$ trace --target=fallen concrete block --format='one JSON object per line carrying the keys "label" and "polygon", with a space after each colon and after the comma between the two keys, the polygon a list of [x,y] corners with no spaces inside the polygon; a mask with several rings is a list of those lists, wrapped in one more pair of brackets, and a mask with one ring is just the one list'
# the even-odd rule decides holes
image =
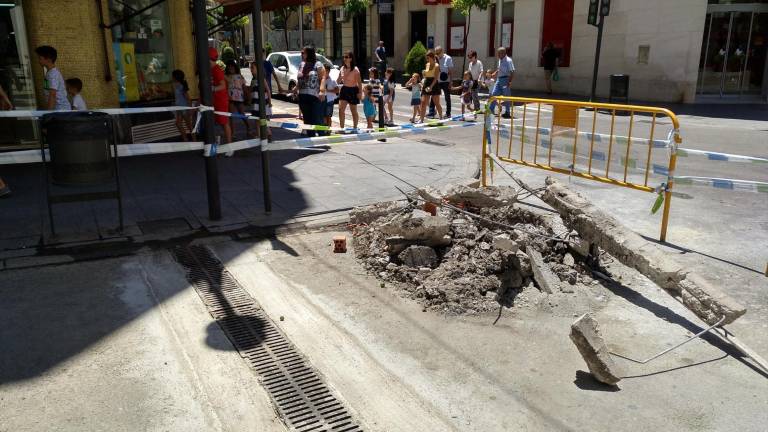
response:
{"label": "fallen concrete block", "polygon": [[684,305],[695,313],[707,323],[714,326],[721,318],[725,317],[723,325],[730,323],[746,313],[746,308],[734,301],[726,294],[698,275],[696,274],[690,274],[678,284],[679,288]]}
{"label": "fallen concrete block", "polygon": [[489,186],[482,188],[473,188],[462,185],[456,185],[449,190],[443,197],[445,199],[453,203],[465,203],[472,207],[482,208],[493,207],[500,207],[512,205],[516,201],[517,193],[514,188],[507,186]]}
{"label": "fallen concrete block", "polygon": [[411,213],[398,215],[388,222],[381,226],[381,231],[387,235],[393,237],[401,237],[406,240],[433,247],[439,247],[450,244],[451,238],[449,235],[450,227],[450,222],[446,218],[439,216],[434,216],[422,210],[413,210]]}
{"label": "fallen concrete block", "polygon": [[530,263],[534,279],[537,283],[542,291],[551,294],[560,291],[560,280],[545,263],[540,253],[532,248],[528,247],[527,254],[530,259]]}
{"label": "fallen concrete block", "polygon": [[401,253],[400,253],[398,257],[404,265],[413,268],[435,268],[438,262],[438,258],[435,252],[431,247],[414,245],[407,248]]}
{"label": "fallen concrete block", "polygon": [[507,251],[515,253],[519,250],[519,245],[513,240],[511,238],[509,234],[501,234],[493,237],[493,248],[497,250],[503,251]]}
{"label": "fallen concrete block", "polygon": [[623,373],[615,362],[611,356],[599,329],[598,324],[591,314],[587,313],[578,318],[571,326],[570,338],[576,346],[592,374],[597,380],[606,384],[613,385],[619,382]]}
{"label": "fallen concrete block", "polygon": [[371,205],[353,208],[350,212],[350,222],[353,224],[367,224],[385,215],[392,214],[405,206],[404,202],[396,201],[388,201],[386,202],[381,202]]}
{"label": "fallen concrete block", "polygon": [[634,268],[659,286],[682,298],[683,304],[703,320],[711,324],[715,323],[725,315],[728,324],[745,313],[746,308],[699,276],[691,273],[686,266],[654,244],[644,239],[611,216],[593,206],[586,198],[548,177],[546,191],[543,196],[544,201],[559,211],[567,227],[577,230],[583,241],[595,244],[628,267]]}

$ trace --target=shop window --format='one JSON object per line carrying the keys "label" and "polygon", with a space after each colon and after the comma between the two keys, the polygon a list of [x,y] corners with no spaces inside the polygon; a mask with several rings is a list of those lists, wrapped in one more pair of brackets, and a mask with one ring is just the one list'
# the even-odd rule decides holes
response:
{"label": "shop window", "polygon": [[449,7],[448,11],[446,40],[448,41],[447,46],[447,53],[452,56],[463,56],[464,52],[464,35],[466,24],[466,17],[457,10]]}
{"label": "shop window", "polygon": [[[162,2],[142,12],[136,13],[152,4],[153,0],[110,0],[110,22],[119,24],[112,27],[113,45],[119,89],[119,99],[121,104],[126,103],[172,98],[171,72],[173,68],[171,33],[167,2]],[[189,75],[194,71],[184,71]]]}
{"label": "shop window", "polygon": [[[512,52],[514,29],[514,2],[508,1],[510,2],[504,2],[502,9],[502,46],[506,47],[508,56],[512,57]],[[496,5],[494,4],[489,9],[489,19],[491,23],[491,30],[489,35],[488,54],[491,58],[496,56]]]}
{"label": "shop window", "polygon": [[[568,67],[570,63],[570,56],[573,24],[574,4],[574,0],[545,0],[540,52],[542,53],[547,44],[551,42],[555,48],[559,51],[560,67]],[[539,66],[543,66],[541,57]]]}

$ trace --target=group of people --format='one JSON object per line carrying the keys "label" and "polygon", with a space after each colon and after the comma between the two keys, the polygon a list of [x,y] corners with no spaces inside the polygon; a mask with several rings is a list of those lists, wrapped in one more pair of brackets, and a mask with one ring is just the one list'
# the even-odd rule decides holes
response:
{"label": "group of people", "polygon": [[[44,102],[41,108],[45,110],[86,110],[87,106],[81,94],[83,86],[82,80],[73,76],[65,80],[61,72],[55,65],[58,58],[58,52],[53,46],[43,45],[35,49],[39,64],[44,68],[45,74],[42,87]],[[4,89],[0,85],[0,110],[13,110],[14,106]],[[11,192],[10,188],[0,177],[0,197],[8,196]]]}

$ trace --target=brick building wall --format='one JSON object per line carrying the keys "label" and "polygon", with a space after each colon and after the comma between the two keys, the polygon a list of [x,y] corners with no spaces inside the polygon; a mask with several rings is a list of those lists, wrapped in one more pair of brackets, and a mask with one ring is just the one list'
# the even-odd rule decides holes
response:
{"label": "brick building wall", "polygon": [[[77,77],[83,81],[83,96],[89,106],[94,108],[118,106],[118,91],[114,67],[114,59],[111,48],[112,40],[110,35],[99,27],[100,22],[97,4],[93,1],[73,0],[35,0],[34,4],[27,5],[24,9],[34,81],[36,85],[36,94],[39,106],[44,102],[41,89],[44,75],[42,67],[38,64],[34,48],[41,45],[50,45],[58,50],[57,66],[65,78]],[[105,81],[105,64],[109,65],[111,81]],[[105,56],[103,40],[106,36],[108,50]],[[106,14],[107,9],[107,0],[101,0]]]}
{"label": "brick building wall", "polygon": [[[77,77],[83,81],[83,96],[90,108],[103,108],[119,106],[117,78],[115,72],[115,64],[111,32],[101,30],[98,6],[95,1],[77,0],[35,0],[34,6],[24,7],[26,25],[37,101],[40,106],[43,102],[42,85],[44,73],[34,53],[34,48],[41,45],[50,45],[58,50],[57,66],[65,78]],[[187,76],[191,97],[197,98],[199,94],[196,75],[195,41],[192,18],[188,0],[167,0],[170,19],[174,67],[183,70]],[[108,0],[102,0],[105,22],[108,22]],[[106,80],[106,68],[108,64],[110,80]],[[104,43],[105,37],[107,49],[105,54]]]}

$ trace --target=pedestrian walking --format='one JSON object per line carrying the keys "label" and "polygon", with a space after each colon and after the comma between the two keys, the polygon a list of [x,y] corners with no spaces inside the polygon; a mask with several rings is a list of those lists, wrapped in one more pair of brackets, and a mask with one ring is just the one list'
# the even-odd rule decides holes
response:
{"label": "pedestrian walking", "polygon": [[481,82],[485,78],[485,74],[483,64],[478,58],[477,53],[474,49],[469,52],[469,58],[470,62],[468,67],[473,81],[471,89],[471,97],[475,112],[480,110],[480,102],[478,93]]}
{"label": "pedestrian walking", "polygon": [[342,86],[339,93],[339,119],[340,127],[344,129],[346,108],[349,105],[353,121],[353,128],[357,129],[359,117],[357,106],[360,102],[362,95],[362,80],[360,72],[356,64],[354,55],[352,51],[346,51],[343,56],[343,64],[336,82]]}
{"label": "pedestrian walking", "polygon": [[[173,83],[174,101],[174,106],[191,107],[191,100],[189,94],[189,87],[183,71],[177,69],[172,71],[171,75]],[[192,118],[193,114],[192,110],[175,111],[176,126],[179,131],[183,141],[191,140],[194,140],[193,122]]]}
{"label": "pedestrian walking", "polygon": [[560,50],[556,48],[552,42],[549,42],[546,46],[542,53],[542,61],[544,68],[546,89],[548,94],[552,94],[552,80],[554,73],[559,65],[560,61]]}
{"label": "pedestrian walking", "polygon": [[44,45],[36,48],[35,53],[37,54],[39,63],[46,71],[43,83],[43,91],[45,102],[42,109],[51,110],[71,110],[71,105],[67,97],[65,82],[61,73],[55,64],[57,60],[57,50],[50,46]]}
{"label": "pedestrian walking", "polygon": [[[445,98],[445,113],[447,117],[450,117],[451,111],[450,85],[452,80],[452,75],[453,61],[450,55],[445,54],[444,50],[441,46],[437,46],[434,52],[436,56],[436,60],[439,67],[439,72],[437,77],[436,77],[439,89],[443,94]],[[435,103],[430,101],[430,108],[428,117],[433,118],[435,114]]]}
{"label": "pedestrian walking", "polygon": [[[12,110],[14,107],[8,96],[5,92],[2,86],[0,86],[0,110]],[[2,178],[0,178],[0,197],[4,197],[10,195],[11,191],[10,187],[6,184]]]}
{"label": "pedestrian walking", "polygon": [[[511,96],[511,83],[515,72],[515,68],[511,58],[506,55],[506,48],[500,46],[497,50],[498,66],[493,75],[495,82],[490,96]],[[510,118],[510,102],[504,102],[504,112],[502,115],[503,118]],[[495,101],[491,103],[491,111],[494,112],[497,105]]]}
{"label": "pedestrian walking", "polygon": [[[279,79],[275,71],[274,65],[270,61],[265,58],[263,61],[263,65],[264,77],[267,83],[270,94],[273,93],[272,79],[274,76],[274,80],[277,85],[278,89],[278,94],[282,94],[284,90],[283,89]],[[253,80],[257,77],[256,73],[256,68],[251,68]],[[251,62],[251,66],[253,66],[253,62]]]}
{"label": "pedestrian walking", "polygon": [[73,110],[79,110],[83,111],[87,110],[87,105],[81,94],[82,89],[83,85],[81,80],[78,78],[70,78],[65,81],[65,86],[67,94],[70,100],[71,108]]}
{"label": "pedestrian walking", "polygon": [[386,62],[386,49],[383,41],[379,41],[378,44],[377,48],[375,50],[375,56],[378,62]]}
{"label": "pedestrian walking", "polygon": [[[305,46],[301,52],[302,59],[297,76],[297,84],[294,89],[294,94],[298,94],[298,104],[303,117],[304,123],[308,125],[323,125],[324,123],[326,88],[325,82],[326,78],[325,69],[322,63],[318,61],[314,47],[310,46]],[[311,137],[315,136],[316,132],[312,130],[308,130],[307,135]],[[320,135],[325,135],[325,133],[316,133]]]}
{"label": "pedestrian walking", "polygon": [[462,105],[462,120],[466,120],[465,116],[465,108],[472,113],[472,89],[473,81],[471,73],[468,69],[464,74],[463,79],[460,85],[455,87],[450,88],[453,91],[460,91],[460,98]]}
{"label": "pedestrian walking", "polygon": [[[258,93],[259,89],[259,81],[257,77],[258,72],[256,63],[252,62],[249,67],[253,78],[251,79],[250,92],[251,114],[259,120],[262,116],[260,116],[259,97]],[[271,108],[272,106],[271,91],[264,91],[265,101],[265,119],[269,120],[272,114]],[[265,74],[262,84],[264,89],[269,89],[268,75]],[[271,142],[271,128],[267,126],[267,134],[266,139]],[[254,133],[254,137],[260,137],[260,127],[258,124]]]}
{"label": "pedestrian walking", "polygon": [[393,79],[394,69],[392,68],[387,68],[385,74],[383,82],[383,91],[385,107],[388,112],[388,117],[386,122],[388,126],[394,126],[393,108],[395,97],[395,90],[396,84]]}
{"label": "pedestrian walking", "polygon": [[[219,55],[215,48],[210,47],[208,52],[209,56],[209,61],[211,73],[211,82],[213,97],[214,110],[220,112],[228,112],[229,108],[229,98],[227,86],[227,81],[223,70],[217,63]],[[229,144],[232,140],[232,131],[228,117],[224,115],[216,114],[214,118],[216,123],[223,127],[224,133],[224,142]]]}
{"label": "pedestrian walking", "polygon": [[409,121],[412,123],[417,123],[416,117],[420,114],[421,98],[421,89],[422,87],[420,74],[417,72],[412,74],[411,78],[409,80],[406,84],[406,88],[411,91],[411,105],[413,110],[413,114]]}
{"label": "pedestrian walking", "polygon": [[364,114],[366,118],[367,124],[367,129],[372,129],[373,125],[376,115],[376,109],[374,101],[373,90],[373,85],[367,84],[364,88],[363,106],[364,110]]}
{"label": "pedestrian walking", "polygon": [[[325,116],[325,124],[330,127],[332,126],[332,119],[333,115],[334,105],[339,93],[339,86],[335,80],[326,77],[325,84],[326,96],[324,117]],[[325,69],[326,76],[330,75],[330,70],[327,66]]]}
{"label": "pedestrian walking", "polygon": [[[237,63],[233,60],[229,60],[226,65],[226,71],[225,69],[228,90],[229,102],[229,112],[237,115],[245,125],[246,131],[246,137],[251,136],[250,124],[245,116],[245,104],[248,93],[248,89],[244,78],[241,73]],[[230,117],[230,123],[234,132],[234,123],[235,117]]]}
{"label": "pedestrian walking", "polygon": [[424,78],[420,118],[421,123],[424,120],[426,109],[430,102],[434,104],[439,114],[439,118],[442,118],[442,107],[440,101],[441,90],[436,79],[439,73],[439,68],[436,62],[435,53],[431,48],[426,54],[426,65],[423,74]]}

